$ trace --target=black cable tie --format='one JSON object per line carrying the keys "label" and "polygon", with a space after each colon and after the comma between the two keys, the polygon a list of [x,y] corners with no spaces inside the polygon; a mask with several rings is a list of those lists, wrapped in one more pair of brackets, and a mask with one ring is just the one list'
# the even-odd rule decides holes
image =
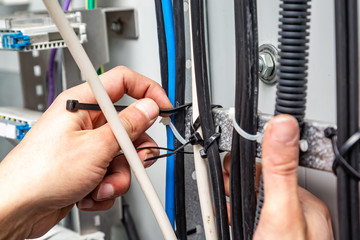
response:
{"label": "black cable tie", "polygon": [[[101,111],[101,109],[99,105],[97,104],[81,103],[77,100],[67,100],[66,107],[67,110],[70,111],[75,112],[79,110],[92,110]],[[175,113],[182,110],[185,110],[193,104],[189,103],[170,109],[160,109],[159,112],[160,115],[167,115]],[[114,105],[115,109],[119,112],[125,109],[128,106],[118,105]]]}
{"label": "black cable tie", "polygon": [[[90,110],[101,111],[101,109],[99,105],[97,104],[81,103],[77,100],[67,100],[66,107],[67,110],[70,111],[75,112],[79,110]],[[119,112],[125,109],[127,106],[118,105],[114,105],[115,109]]]}
{"label": "black cable tie", "polygon": [[204,143],[202,138],[199,132],[195,132],[190,136],[189,141],[191,145],[201,144],[199,145],[203,146]]}
{"label": "black cable tie", "polygon": [[202,158],[207,158],[207,151],[210,146],[218,139],[220,138],[221,134],[219,133],[214,133],[205,143],[204,148],[200,150],[200,154]]}
{"label": "black cable tie", "polygon": [[335,159],[333,163],[332,169],[335,175],[337,175],[337,169],[340,165],[354,178],[359,181],[360,179],[360,172],[352,167],[348,162],[343,156],[360,140],[360,130],[355,133],[344,143],[340,149],[340,151],[337,145],[337,132],[334,128],[330,127],[324,130],[325,137],[329,138],[332,140],[332,144],[335,156]]}

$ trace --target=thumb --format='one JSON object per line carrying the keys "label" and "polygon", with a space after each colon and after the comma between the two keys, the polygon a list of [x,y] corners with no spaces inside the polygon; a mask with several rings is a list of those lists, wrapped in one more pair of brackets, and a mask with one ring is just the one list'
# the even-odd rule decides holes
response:
{"label": "thumb", "polygon": [[274,213],[278,216],[282,214],[295,214],[293,210],[298,211],[297,207],[300,207],[297,190],[297,173],[299,150],[298,144],[299,140],[299,127],[296,119],[289,115],[279,115],[270,120],[265,130],[263,141],[262,154],[262,159],[264,186],[264,194],[265,200],[262,213]]}
{"label": "thumb", "polygon": [[[159,114],[159,108],[155,101],[149,98],[145,98],[135,102],[119,113],[120,118],[122,123],[130,138],[133,141],[140,137],[156,120]],[[111,129],[110,125],[107,123],[102,126],[92,131],[94,141],[101,144],[101,148],[109,149],[114,154],[119,151],[119,146]],[[97,140],[102,139],[99,141]]]}

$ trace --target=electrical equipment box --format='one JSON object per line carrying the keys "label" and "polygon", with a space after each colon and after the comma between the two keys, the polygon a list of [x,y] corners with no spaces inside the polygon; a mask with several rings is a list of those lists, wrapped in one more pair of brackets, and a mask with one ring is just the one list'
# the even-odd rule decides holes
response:
{"label": "electrical equipment box", "polygon": [[36,122],[42,114],[41,112],[20,108],[4,107],[0,107],[0,137],[3,137],[11,139],[17,139],[21,140]]}
{"label": "electrical equipment box", "polygon": [[[48,49],[65,47],[65,43],[62,38],[57,28],[51,18],[46,14],[41,14],[28,13],[24,14],[19,14],[12,17],[4,18],[0,19],[0,50],[14,50],[27,51]],[[86,28],[86,24],[82,22],[82,16],[80,12],[76,12],[72,13],[67,13],[66,16],[78,37],[81,43],[87,42]]]}

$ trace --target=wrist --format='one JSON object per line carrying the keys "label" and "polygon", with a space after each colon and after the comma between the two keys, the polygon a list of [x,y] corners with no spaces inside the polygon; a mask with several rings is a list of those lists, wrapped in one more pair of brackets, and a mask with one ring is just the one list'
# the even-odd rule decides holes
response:
{"label": "wrist", "polygon": [[31,191],[31,189],[26,189],[22,192],[21,187],[22,183],[16,181],[16,176],[12,173],[11,169],[4,159],[4,161],[0,163],[0,234],[0,240],[5,239],[24,239],[30,235],[34,222],[38,221],[42,211],[40,211],[35,202],[28,197],[27,191]]}

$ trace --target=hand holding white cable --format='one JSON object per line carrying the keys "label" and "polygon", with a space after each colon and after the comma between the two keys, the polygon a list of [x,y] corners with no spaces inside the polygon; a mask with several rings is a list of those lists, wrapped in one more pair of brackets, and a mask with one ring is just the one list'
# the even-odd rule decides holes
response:
{"label": "hand holding white cable", "polygon": [[92,90],[97,101],[113,131],[116,138],[128,161],[130,166],[142,189],[150,205],[159,224],[165,239],[176,239],[176,236],[167,217],[163,207],[149,178],[140,160],[134,147],[123,126],[111,101],[100,81],[96,72],[92,64],[70,25],[57,1],[51,0],[43,0],[44,3],[49,13],[53,19],[77,64],[83,74],[87,80]]}

